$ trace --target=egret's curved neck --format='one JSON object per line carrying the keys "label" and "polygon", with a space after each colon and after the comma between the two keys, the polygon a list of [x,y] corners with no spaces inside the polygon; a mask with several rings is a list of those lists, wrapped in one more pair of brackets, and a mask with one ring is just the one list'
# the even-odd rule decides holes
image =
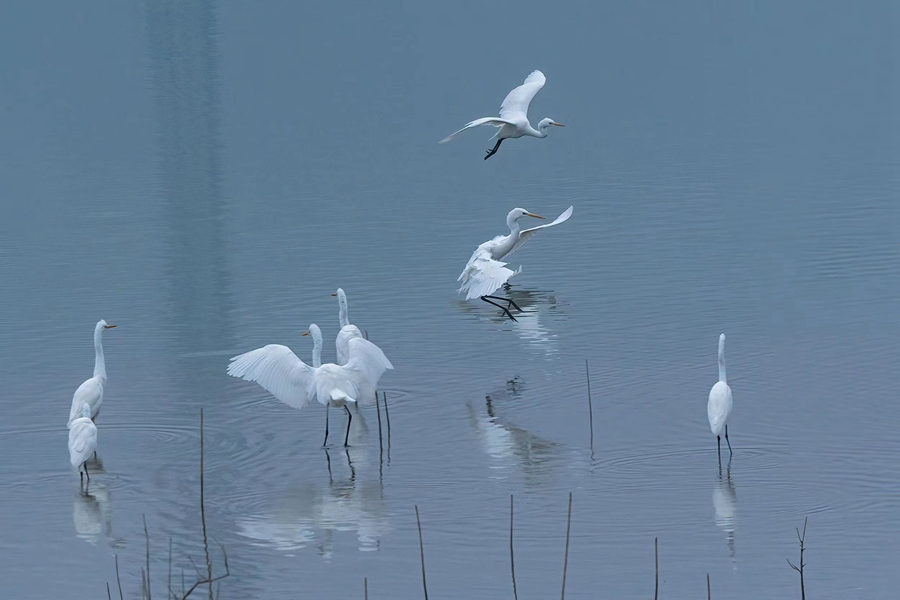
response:
{"label": "egret's curved neck", "polygon": [[724,338],[720,338],[718,350],[718,357],[719,377],[719,381],[727,383],[726,373],[725,354],[725,342]]}
{"label": "egret's curved neck", "polygon": [[94,334],[95,358],[94,377],[99,377],[105,381],[107,378],[104,354],[102,342],[103,325],[97,325]]}
{"label": "egret's curved neck", "polygon": [[347,299],[345,294],[342,290],[338,292],[339,308],[339,317],[341,328],[350,324],[348,314],[348,310]]}
{"label": "egret's curved neck", "polygon": [[548,135],[548,131],[549,125],[540,125],[538,129],[535,129],[529,125],[528,129],[525,131],[525,135],[526,135],[538,138],[546,138]]}
{"label": "egret's curved neck", "polygon": [[500,260],[507,254],[508,254],[518,239],[521,227],[518,221],[511,216],[507,217],[507,224],[510,230],[510,233],[504,241],[493,249],[492,256],[495,260]]}
{"label": "egret's curved neck", "polygon": [[311,335],[313,339],[312,365],[315,369],[321,366],[322,337],[320,330],[316,329],[311,331]]}

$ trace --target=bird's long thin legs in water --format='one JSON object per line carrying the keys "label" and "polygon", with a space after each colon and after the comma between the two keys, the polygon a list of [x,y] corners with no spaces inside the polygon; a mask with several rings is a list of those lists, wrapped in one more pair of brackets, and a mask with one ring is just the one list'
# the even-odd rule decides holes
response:
{"label": "bird's long thin legs in water", "polygon": [[721,437],[717,435],[717,446],[718,458],[720,469],[721,467],[721,452],[720,443]]}
{"label": "bird's long thin legs in water", "polygon": [[329,433],[329,404],[326,404],[326,422],[325,437],[323,443],[323,447],[326,447]]}
{"label": "bird's long thin legs in water", "polygon": [[499,308],[504,311],[507,316],[514,321],[518,321],[511,313],[508,308],[494,302],[488,299],[488,296],[481,296],[481,300],[493,305]]}
{"label": "bird's long thin legs in water", "polygon": [[[514,321],[517,321],[510,311],[510,307],[516,308],[519,312],[523,312],[521,308],[511,299],[488,295],[480,296],[480,299],[499,308],[504,311],[505,314]],[[502,302],[507,302],[507,306],[505,307],[491,300],[498,300]]]}
{"label": "bird's long thin legs in water", "polygon": [[[352,423],[352,414],[349,409],[349,408],[345,403],[344,407],[347,413],[348,417],[348,422],[345,437],[344,447],[348,447],[348,443],[351,421]],[[349,455],[348,458],[349,460]]]}
{"label": "bird's long thin legs in water", "polygon": [[500,138],[492,149],[486,151],[486,155],[483,160],[486,160],[495,154],[497,151],[504,138]]}
{"label": "bird's long thin legs in water", "polygon": [[727,424],[725,426],[725,438],[728,445],[729,451],[729,456],[730,458],[733,454],[729,439],[728,437]]}

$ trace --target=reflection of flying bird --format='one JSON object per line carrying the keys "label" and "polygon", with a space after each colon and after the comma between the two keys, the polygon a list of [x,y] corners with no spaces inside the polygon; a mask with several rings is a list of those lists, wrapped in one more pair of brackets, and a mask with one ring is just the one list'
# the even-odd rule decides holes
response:
{"label": "reflection of flying bird", "polygon": [[[326,406],[332,405],[344,407],[348,415],[348,424],[344,445],[348,445],[351,416],[347,403],[374,404],[374,395],[379,380],[385,370],[394,368],[378,346],[362,338],[349,339],[349,359],[344,366],[329,363],[316,367],[309,367],[286,346],[273,344],[233,357],[227,369],[229,375],[256,382],[285,404],[298,409],[303,408],[313,399]],[[319,327],[312,323],[306,335],[311,334],[315,345],[321,347],[322,339]],[[326,420],[325,444],[327,443],[328,429]]]}
{"label": "reflection of flying bird", "polygon": [[71,427],[73,421],[81,416],[81,407],[83,403],[87,403],[90,410],[90,417],[95,420],[99,413],[103,399],[103,390],[107,377],[102,341],[102,334],[105,329],[115,328],[117,325],[108,325],[105,320],[101,320],[96,324],[94,333],[95,363],[93,376],[82,383],[74,393],[69,417],[68,426]]}
{"label": "reflection of flying bird", "polygon": [[711,430],[717,438],[717,446],[720,464],[721,460],[720,442],[723,431],[729,450],[730,457],[732,452],[728,436],[727,421],[731,414],[733,405],[732,392],[727,383],[724,352],[725,344],[725,333],[719,337],[718,356],[719,380],[712,388],[709,394],[708,405],[708,417]]}
{"label": "reflection of flying bird", "polygon": [[341,327],[336,339],[336,352],[338,365],[345,365],[349,359],[349,340],[355,338],[364,338],[357,326],[350,324],[348,314],[348,307],[346,295],[343,289],[338,288],[336,293],[331,296],[337,296],[339,303],[339,320]]}
{"label": "reflection of flying bird", "polygon": [[81,407],[81,415],[72,422],[69,429],[68,444],[71,465],[78,470],[83,485],[85,475],[89,485],[90,481],[86,462],[97,449],[97,428],[91,418],[91,411],[88,403],[83,403]]}
{"label": "reflection of flying bird", "polygon": [[[518,220],[526,216],[542,219],[545,218],[521,208],[515,208],[507,215],[507,225],[511,232],[507,235],[497,236],[477,247],[457,281],[461,282],[459,293],[465,292],[466,300],[478,298],[503,310],[511,319],[516,320],[508,308],[513,307],[522,312],[521,308],[511,299],[490,295],[502,286],[506,284],[511,277],[521,272],[521,267],[516,271],[511,270],[501,260],[513,253],[540,230],[559,224],[569,219],[574,211],[571,206],[552,222],[532,228],[521,230]],[[506,308],[492,300],[507,302]]]}
{"label": "reflection of flying bird", "polygon": [[549,126],[564,126],[546,117],[539,122],[538,129],[534,129],[528,120],[527,113],[531,101],[546,83],[546,78],[541,71],[535,70],[526,79],[523,84],[510,91],[501,105],[499,118],[495,117],[485,117],[474,120],[458,131],[443,139],[440,143],[445,143],[467,129],[480,125],[487,125],[499,128],[498,132],[490,139],[497,139],[495,146],[486,152],[485,161],[495,154],[504,139],[528,136],[539,138],[547,138]]}

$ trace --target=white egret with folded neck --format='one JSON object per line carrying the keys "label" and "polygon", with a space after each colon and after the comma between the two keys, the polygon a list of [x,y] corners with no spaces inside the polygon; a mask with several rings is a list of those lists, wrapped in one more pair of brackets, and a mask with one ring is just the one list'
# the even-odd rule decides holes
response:
{"label": "white egret with folded neck", "polygon": [[[491,295],[502,286],[509,287],[508,280],[513,276],[521,272],[521,266],[516,272],[507,267],[507,263],[501,261],[519,248],[539,231],[559,224],[569,219],[574,211],[572,205],[551,223],[523,230],[518,221],[525,217],[541,219],[546,218],[521,208],[515,208],[509,212],[506,221],[511,233],[507,235],[501,235],[481,244],[474,252],[457,280],[461,282],[459,293],[465,292],[467,300],[477,298],[502,309],[511,320],[516,320],[510,311],[512,307],[522,313],[521,309],[512,299]],[[504,306],[494,301],[507,302]]]}
{"label": "white egret with folded neck", "polygon": [[504,139],[514,139],[526,136],[541,138],[547,138],[550,126],[564,127],[564,125],[549,118],[542,119],[539,123],[537,129],[533,128],[528,119],[527,114],[530,103],[534,97],[546,83],[546,78],[540,70],[534,70],[525,80],[523,84],[511,90],[502,103],[499,117],[485,117],[469,122],[466,126],[441,140],[440,143],[446,143],[463,131],[481,125],[486,125],[499,128],[497,132],[491,139],[498,139],[493,148],[486,151],[485,161],[495,154]]}
{"label": "white egret with folded neck", "polygon": [[68,423],[68,427],[72,426],[73,421],[80,417],[82,412],[82,404],[87,404],[90,410],[91,419],[95,421],[99,413],[103,400],[104,388],[107,378],[102,339],[102,335],[105,330],[115,328],[117,325],[109,325],[105,320],[101,320],[96,323],[94,334],[95,362],[93,376],[82,383],[76,390],[73,396]]}

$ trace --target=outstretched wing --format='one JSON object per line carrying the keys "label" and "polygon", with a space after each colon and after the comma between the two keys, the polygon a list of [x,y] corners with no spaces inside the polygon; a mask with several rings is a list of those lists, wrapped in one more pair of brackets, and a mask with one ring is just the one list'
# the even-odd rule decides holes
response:
{"label": "outstretched wing", "polygon": [[502,127],[507,124],[512,125],[516,124],[502,118],[485,117],[483,118],[477,119],[469,123],[461,129],[453,133],[438,142],[441,143],[446,143],[462,132],[470,128],[481,125],[489,125],[495,127]]}
{"label": "outstretched wing", "polygon": [[523,84],[511,90],[502,103],[499,114],[502,119],[508,119],[525,118],[527,121],[527,114],[530,103],[534,97],[542,88],[546,82],[546,78],[541,71],[535,70],[526,78]]}
{"label": "outstretched wing", "polygon": [[507,257],[515,251],[538,232],[543,229],[557,225],[569,219],[573,213],[573,206],[571,206],[553,221],[549,223],[531,228],[521,231],[517,240],[510,251],[505,255]]}
{"label": "outstretched wing", "polygon": [[464,280],[458,292],[465,292],[467,300],[491,294],[509,280],[516,272],[508,268],[506,263],[495,260],[488,257],[482,257],[470,262],[460,279]]}
{"label": "outstretched wing", "polygon": [[362,338],[354,338],[349,340],[349,359],[344,368],[346,374],[356,386],[358,390],[357,403],[363,405],[373,404],[378,382],[385,371],[394,367],[378,346],[371,342]]}
{"label": "outstretched wing", "polygon": [[232,358],[227,370],[228,375],[257,383],[282,402],[294,408],[304,408],[310,401],[312,383],[315,370],[303,362],[285,345],[271,344]]}

